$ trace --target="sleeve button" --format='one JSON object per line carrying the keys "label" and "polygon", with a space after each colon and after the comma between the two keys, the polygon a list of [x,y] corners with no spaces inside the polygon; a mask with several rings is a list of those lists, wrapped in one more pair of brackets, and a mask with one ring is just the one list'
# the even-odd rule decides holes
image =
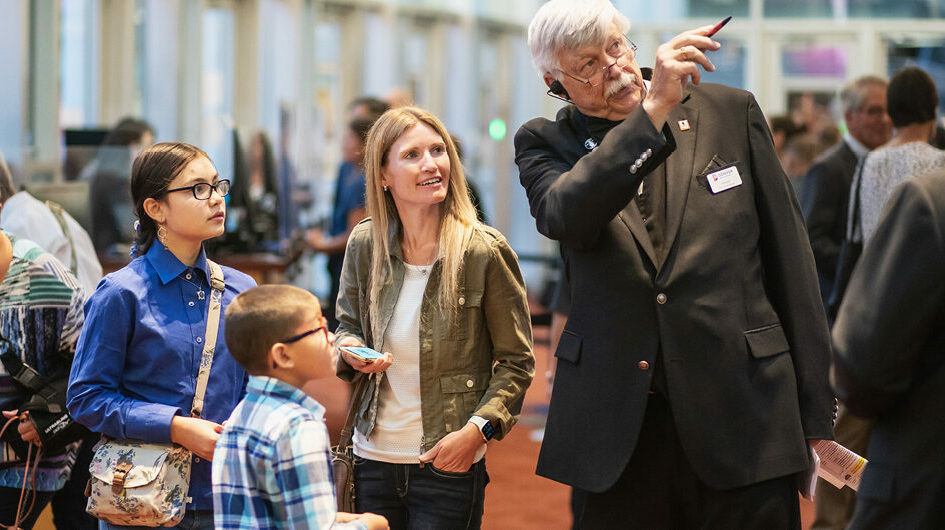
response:
{"label": "sleeve button", "polygon": [[638,365],[639,369],[645,371],[649,369],[649,364],[646,360],[642,360],[638,362]]}

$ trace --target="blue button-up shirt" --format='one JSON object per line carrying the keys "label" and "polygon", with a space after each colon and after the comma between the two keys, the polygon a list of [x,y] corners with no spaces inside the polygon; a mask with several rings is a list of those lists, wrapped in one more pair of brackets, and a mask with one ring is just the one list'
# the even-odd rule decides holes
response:
{"label": "blue button-up shirt", "polygon": [[358,521],[335,524],[336,504],[329,450],[330,442],[324,419],[325,408],[301,390],[278,379],[267,377],[250,377],[246,397],[237,407],[218,440],[213,467],[215,525],[217,529],[257,528],[302,528],[364,529],[365,525]]}
{"label": "blue button-up shirt", "polygon": [[[210,298],[209,269],[203,250],[193,267],[187,267],[156,241],[146,254],[104,278],[85,306],[86,318],[71,371],[67,400],[71,416],[91,430],[116,438],[129,438],[155,442],[169,442],[171,421],[175,415],[188,415],[192,404],[206,330],[208,305]],[[224,340],[224,325],[221,321],[205,399],[202,418],[219,423],[225,421],[244,393],[246,374],[230,354]],[[189,495],[194,500],[189,509],[212,509],[210,463],[194,456]],[[223,267],[226,286],[222,299],[222,313],[237,294],[255,285],[252,278],[231,268]]]}

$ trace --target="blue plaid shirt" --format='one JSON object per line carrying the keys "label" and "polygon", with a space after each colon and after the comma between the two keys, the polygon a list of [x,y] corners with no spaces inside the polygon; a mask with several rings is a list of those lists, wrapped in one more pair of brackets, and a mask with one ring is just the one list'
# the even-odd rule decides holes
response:
{"label": "blue plaid shirt", "polygon": [[217,442],[212,467],[212,475],[215,528],[220,529],[243,528],[323,528],[366,529],[362,523],[335,524],[336,506],[330,461],[330,441],[324,419],[324,407],[296,387],[271,377],[250,377],[245,398],[236,407]]}

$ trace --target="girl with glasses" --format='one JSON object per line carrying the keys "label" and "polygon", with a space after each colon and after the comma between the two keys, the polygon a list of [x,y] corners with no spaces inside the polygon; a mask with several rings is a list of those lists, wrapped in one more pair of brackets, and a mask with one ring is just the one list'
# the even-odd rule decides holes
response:
{"label": "girl with glasses", "polygon": [[[159,443],[174,442],[193,452],[187,511],[178,527],[213,528],[210,464],[221,426],[243,395],[247,376],[226,348],[222,320],[217,335],[202,416],[190,417],[197,375],[203,354],[211,292],[210,267],[202,243],[223,233],[226,213],[225,197],[229,191],[229,181],[221,180],[208,156],[200,149],[185,143],[160,143],[145,149],[134,161],[131,178],[131,193],[138,219],[132,262],[104,278],[86,305],[86,319],[73,365],[67,399],[71,415],[91,430],[113,438]],[[235,295],[255,285],[253,278],[231,268],[222,267],[224,284],[221,315]],[[112,524],[101,522],[99,528],[113,528]]]}

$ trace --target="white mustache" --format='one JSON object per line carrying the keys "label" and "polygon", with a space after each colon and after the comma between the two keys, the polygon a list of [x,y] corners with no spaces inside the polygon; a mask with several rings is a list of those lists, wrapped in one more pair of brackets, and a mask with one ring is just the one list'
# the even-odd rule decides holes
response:
{"label": "white mustache", "polygon": [[635,74],[622,70],[618,78],[611,80],[606,87],[604,97],[606,99],[611,97],[628,86],[634,84],[636,80]]}

